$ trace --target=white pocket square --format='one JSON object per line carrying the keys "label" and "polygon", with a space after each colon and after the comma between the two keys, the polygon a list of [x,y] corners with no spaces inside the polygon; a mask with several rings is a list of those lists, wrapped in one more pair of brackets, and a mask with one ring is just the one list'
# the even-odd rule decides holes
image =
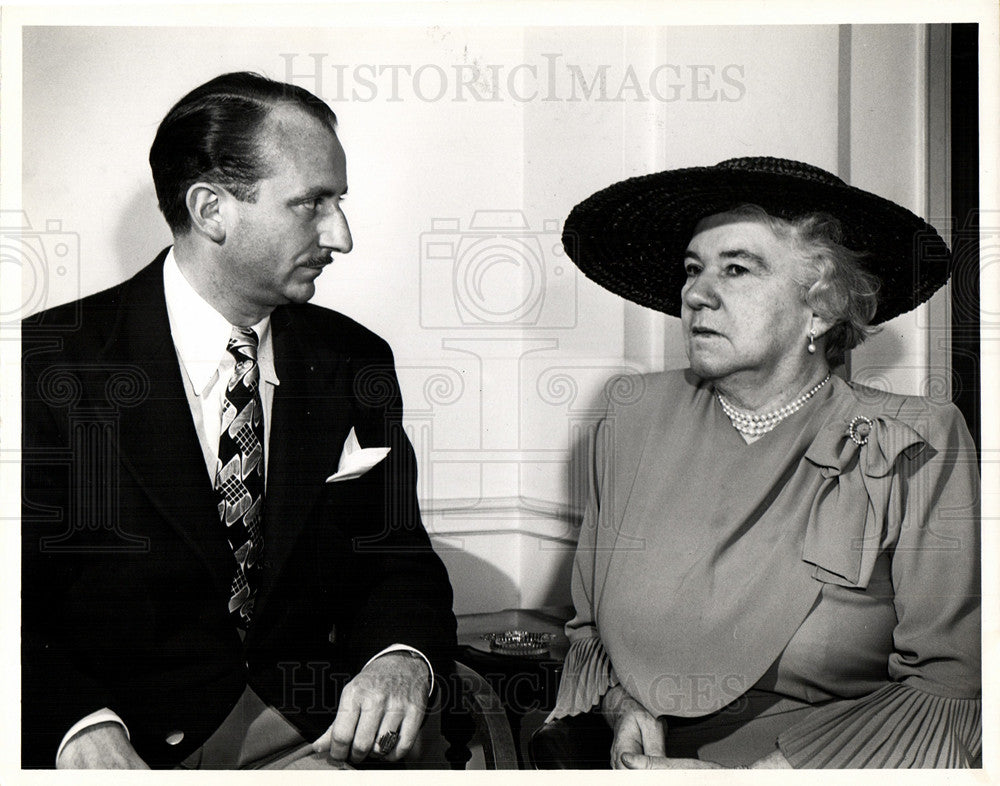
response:
{"label": "white pocket square", "polygon": [[338,465],[337,472],[326,479],[326,483],[338,482],[353,479],[361,476],[384,459],[390,451],[390,447],[368,448],[361,448],[353,426],[345,441]]}

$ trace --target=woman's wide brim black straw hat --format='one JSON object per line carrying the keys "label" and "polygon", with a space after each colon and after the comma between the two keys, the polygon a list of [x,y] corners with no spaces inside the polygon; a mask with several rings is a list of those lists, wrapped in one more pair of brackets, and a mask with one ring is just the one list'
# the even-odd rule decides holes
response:
{"label": "woman's wide brim black straw hat", "polygon": [[850,186],[832,174],[811,165],[784,159],[762,157],[732,159],[713,166],[672,170],[628,179],[599,191],[573,208],[564,226],[563,243],[567,253],[585,275],[607,289],[634,302],[679,317],[684,280],[683,256],[699,220],[744,204],[756,204],[772,215],[789,220],[818,211],[839,218],[844,234],[841,244],[864,255],[860,263],[881,281],[874,324],[884,322],[925,302],[948,279],[950,264],[949,248],[934,228],[908,210],[884,198]]}

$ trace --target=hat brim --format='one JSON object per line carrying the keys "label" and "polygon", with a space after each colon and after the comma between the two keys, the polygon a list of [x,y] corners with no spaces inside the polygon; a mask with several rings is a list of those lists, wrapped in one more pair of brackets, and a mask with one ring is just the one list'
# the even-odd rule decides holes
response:
{"label": "hat brim", "polygon": [[679,317],[684,279],[683,256],[699,220],[751,202],[773,215],[790,220],[812,212],[826,212],[842,222],[844,247],[863,254],[861,264],[881,281],[874,324],[884,322],[925,302],[949,278],[950,252],[940,235],[918,216],[889,200],[851,186],[812,181],[776,172],[735,171],[716,167],[693,167],[631,178],[601,190],[576,206],[564,224],[563,243],[567,253],[588,278],[633,302]]}

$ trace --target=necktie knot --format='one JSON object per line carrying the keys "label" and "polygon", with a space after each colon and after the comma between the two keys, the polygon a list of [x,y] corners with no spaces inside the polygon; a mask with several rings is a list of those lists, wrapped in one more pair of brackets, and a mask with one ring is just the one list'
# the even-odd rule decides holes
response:
{"label": "necktie knot", "polygon": [[234,326],[226,348],[238,362],[249,360],[256,363],[259,340],[257,334],[252,328]]}
{"label": "necktie knot", "polygon": [[[259,379],[259,368],[257,364],[258,337],[253,329],[234,326],[226,348],[235,360],[235,368],[233,377],[229,384],[230,400],[239,401],[241,395],[247,397],[255,395]],[[245,388],[243,393],[238,392],[240,387]]]}

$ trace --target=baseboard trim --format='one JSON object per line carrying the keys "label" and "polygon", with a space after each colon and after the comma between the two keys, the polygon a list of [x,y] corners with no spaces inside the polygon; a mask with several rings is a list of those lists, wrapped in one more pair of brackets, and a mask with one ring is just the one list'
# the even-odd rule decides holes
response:
{"label": "baseboard trim", "polygon": [[508,536],[527,537],[560,545],[575,546],[583,513],[563,504],[541,499],[524,497],[494,497],[476,499],[464,498],[437,499],[431,504],[421,505],[424,522],[432,539],[438,541],[460,538],[474,538]]}

